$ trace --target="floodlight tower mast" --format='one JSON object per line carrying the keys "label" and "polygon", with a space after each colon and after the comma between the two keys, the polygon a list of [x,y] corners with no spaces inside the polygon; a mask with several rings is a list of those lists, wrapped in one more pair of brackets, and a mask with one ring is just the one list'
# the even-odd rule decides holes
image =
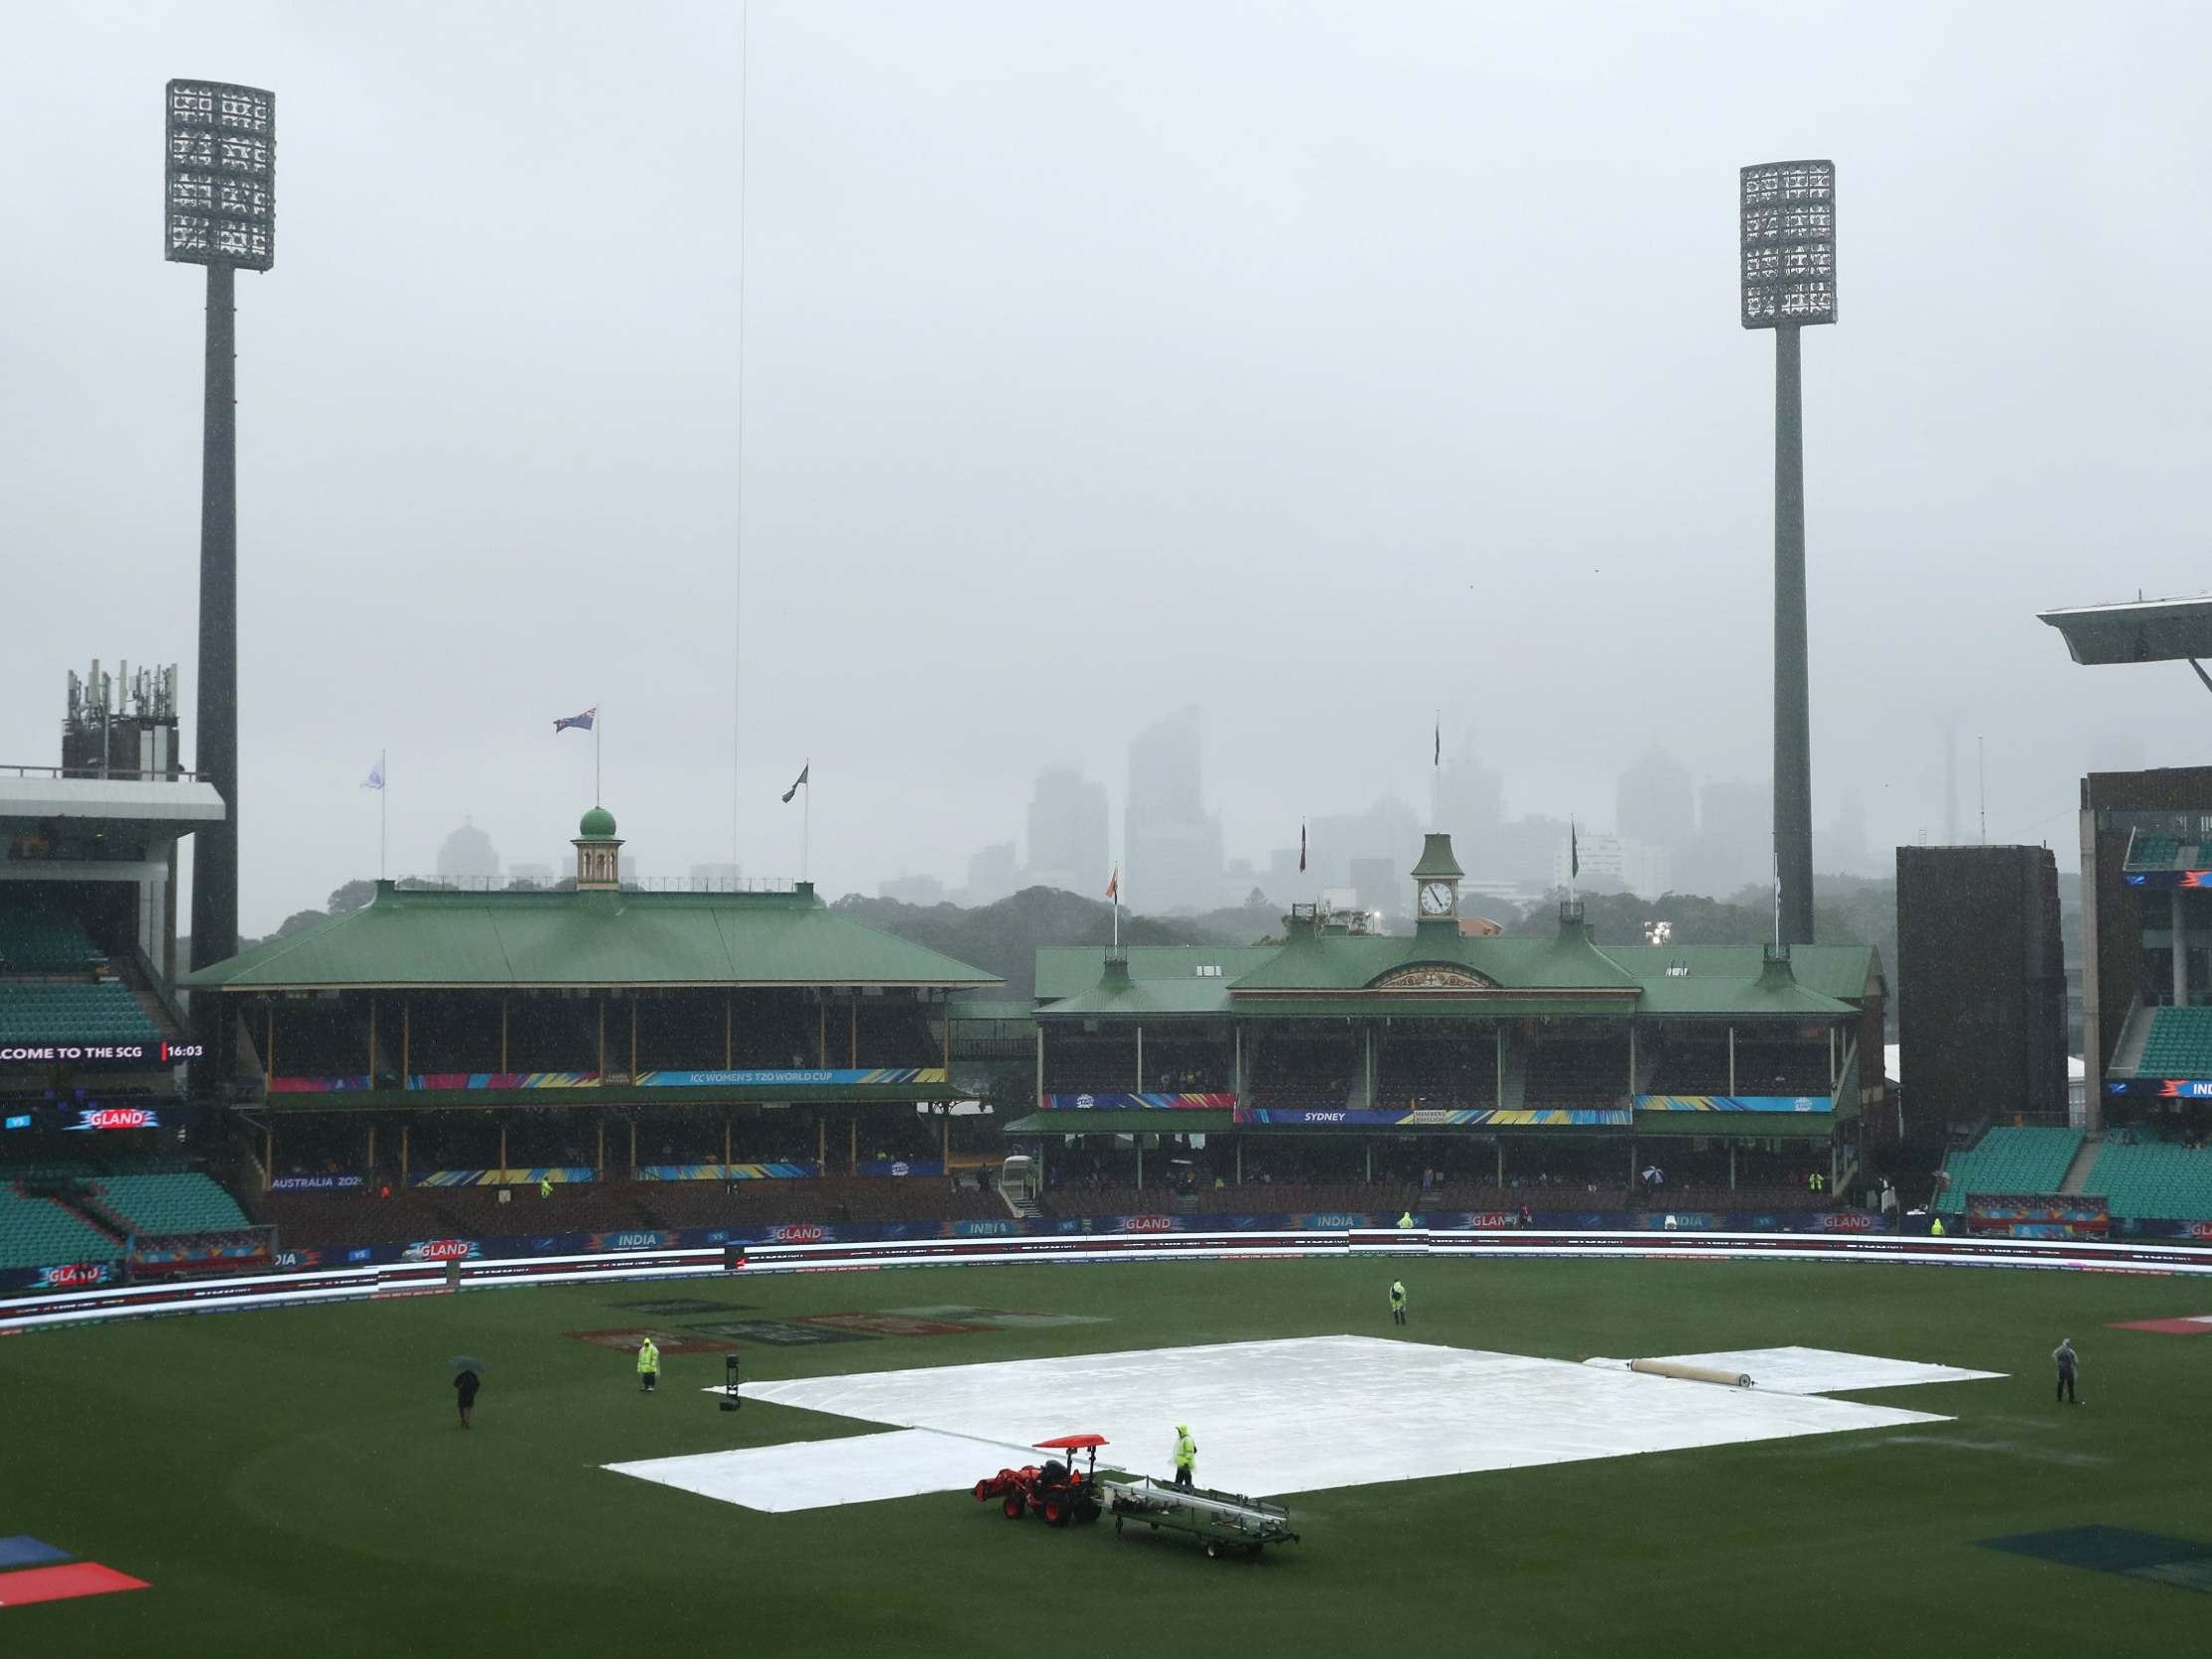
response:
{"label": "floodlight tower mast", "polygon": [[265,90],[193,80],[174,80],[166,88],[165,256],[169,261],[203,265],[207,275],[195,770],[222,795],[227,816],[193,839],[192,965],[198,968],[236,953],[238,933],[238,861],[236,486],[234,275],[238,268],[265,272],[273,266],[274,96]]}
{"label": "floodlight tower mast", "polygon": [[1740,172],[1742,326],[1772,329],[1776,337],[1773,841],[1779,938],[1784,943],[1814,941],[1809,706],[1800,337],[1802,326],[1836,321],[1835,174],[1831,160],[1804,160],[1745,167]]}

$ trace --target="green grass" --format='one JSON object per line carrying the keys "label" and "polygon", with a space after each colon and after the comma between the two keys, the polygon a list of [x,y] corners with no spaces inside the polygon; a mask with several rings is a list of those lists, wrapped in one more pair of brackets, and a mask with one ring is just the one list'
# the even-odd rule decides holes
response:
{"label": "green grass", "polygon": [[[0,1524],[152,1581],[151,1591],[0,1611],[0,1652],[82,1655],[698,1655],[712,1642],[742,1654],[1036,1655],[1048,1626],[1077,1641],[1269,1655],[1858,1652],[1897,1645],[1943,1654],[2196,1650],[2212,1623],[2212,1601],[2194,1592],[1975,1549],[1995,1535],[2099,1523],[2212,1540],[2212,1452],[2201,1427],[2211,1340],[2103,1330],[2107,1321],[2212,1312],[2212,1287],[2169,1279],[1843,1264],[1336,1262],[974,1268],[496,1291],[344,1307],[160,1320],[0,1340]],[[747,1305],[742,1319],[949,1303],[1105,1317],[1104,1325],[746,1351],[749,1379],[1346,1331],[1391,1336],[1382,1287],[1402,1270],[1413,1296],[1412,1340],[1570,1357],[1802,1344],[2007,1371],[2009,1378],[1860,1396],[1957,1416],[1956,1423],[1337,1490],[1289,1500],[1304,1541],[1252,1562],[1217,1561],[1168,1537],[1013,1526],[963,1494],[768,1516],[601,1471],[610,1461],[856,1432],[851,1422],[759,1403],[724,1414],[694,1390],[720,1379],[719,1356],[669,1356],[658,1399],[638,1395],[630,1356],[568,1340],[564,1331],[674,1322],[617,1306],[667,1295]],[[445,1360],[467,1350],[489,1365],[474,1432],[457,1428]],[[2067,1334],[2085,1353],[2083,1410],[2052,1405],[2047,1353]],[[1389,1399],[1316,1400],[1311,1433],[1329,1435],[1331,1411],[1389,1411]]]}

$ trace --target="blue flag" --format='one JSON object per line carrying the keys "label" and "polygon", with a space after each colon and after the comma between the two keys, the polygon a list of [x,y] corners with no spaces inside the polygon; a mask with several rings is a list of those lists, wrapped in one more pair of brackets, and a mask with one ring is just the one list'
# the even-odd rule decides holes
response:
{"label": "blue flag", "polygon": [[572,728],[587,730],[593,729],[596,714],[595,706],[576,716],[558,719],[553,724],[553,728],[556,734],[565,729]]}

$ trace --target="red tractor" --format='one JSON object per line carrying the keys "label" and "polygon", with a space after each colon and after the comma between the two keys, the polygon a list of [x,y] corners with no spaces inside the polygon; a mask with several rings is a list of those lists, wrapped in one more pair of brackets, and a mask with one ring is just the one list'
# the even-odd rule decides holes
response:
{"label": "red tractor", "polygon": [[[976,1484],[973,1490],[978,1502],[999,1501],[1005,1518],[1017,1521],[1025,1511],[1032,1511],[1053,1527],[1098,1520],[1104,1506],[1097,1495],[1096,1450],[1109,1442],[1097,1434],[1075,1434],[1035,1443],[1038,1450],[1063,1452],[1070,1455],[1017,1469],[1003,1468]],[[1077,1468],[1074,1453],[1088,1451],[1088,1466]]]}

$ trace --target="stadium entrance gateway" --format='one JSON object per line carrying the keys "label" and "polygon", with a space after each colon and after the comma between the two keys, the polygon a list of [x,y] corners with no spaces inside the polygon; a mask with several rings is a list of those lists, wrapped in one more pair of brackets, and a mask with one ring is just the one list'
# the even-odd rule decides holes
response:
{"label": "stadium entrance gateway", "polygon": [[1446,835],[1432,834],[1414,868],[1416,926],[1412,937],[1372,933],[1365,918],[1294,906],[1281,942],[1254,946],[1044,947],[1037,950],[1033,1064],[1037,1109],[1007,1131],[1046,1165],[1073,1160],[1093,1184],[1199,1188],[1266,1177],[1355,1189],[1384,1178],[1445,1187],[1437,1208],[1511,1209],[1541,1171],[1562,1188],[1549,1207],[1614,1208],[1574,1197],[1576,1186],[1619,1193],[1653,1164],[1664,1169],[1671,1201],[1693,1205],[1744,1189],[1834,1192],[1857,1157],[1863,1107],[1881,1098],[1882,972],[1878,952],[1865,945],[1600,945],[1578,902],[1561,904],[1555,932],[1511,938],[1459,914],[1459,869]]}

